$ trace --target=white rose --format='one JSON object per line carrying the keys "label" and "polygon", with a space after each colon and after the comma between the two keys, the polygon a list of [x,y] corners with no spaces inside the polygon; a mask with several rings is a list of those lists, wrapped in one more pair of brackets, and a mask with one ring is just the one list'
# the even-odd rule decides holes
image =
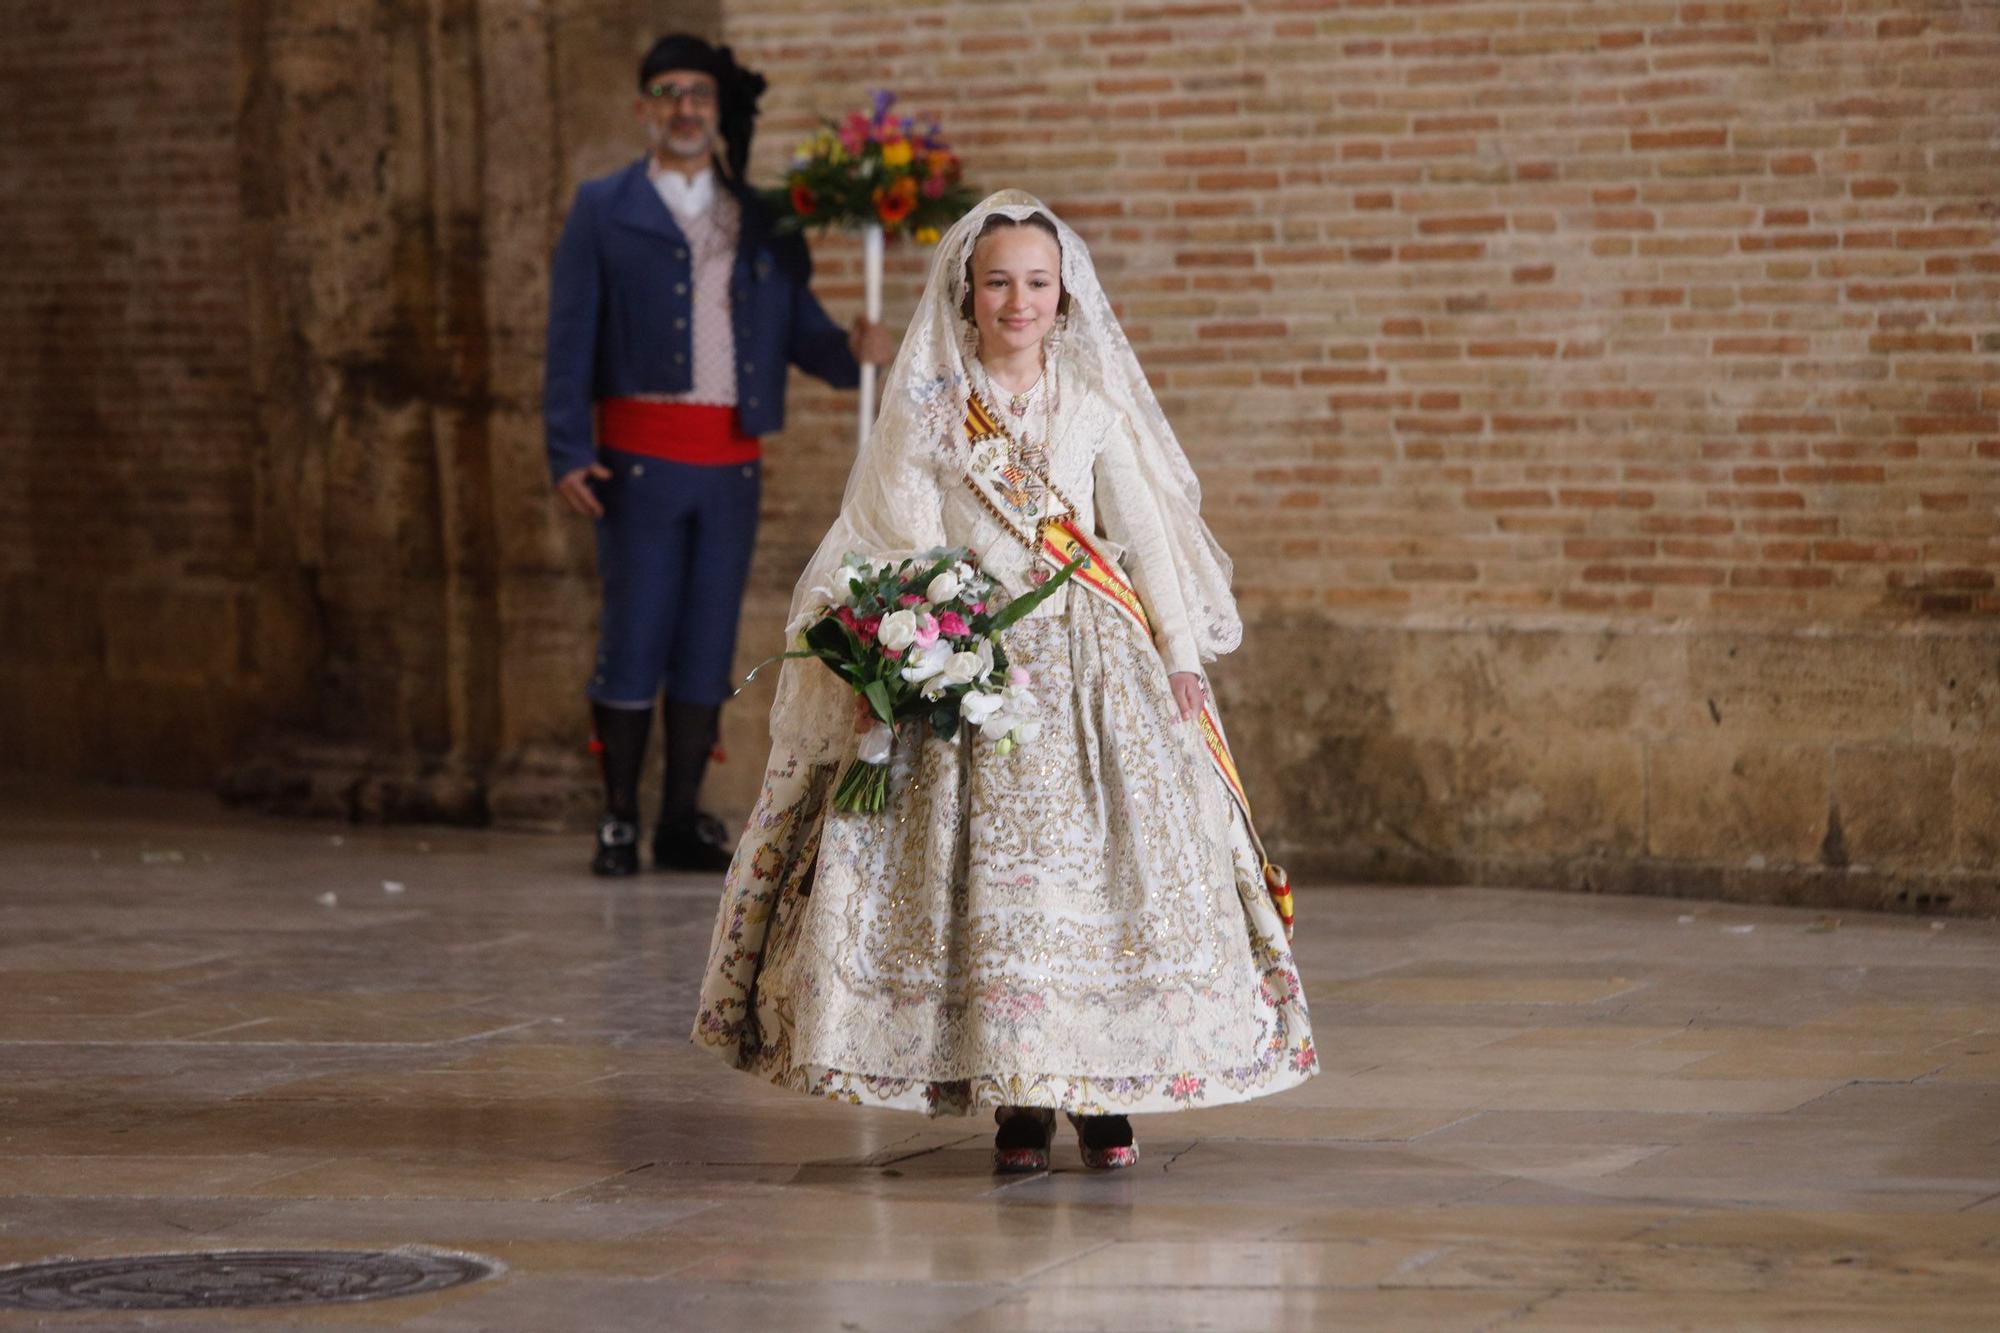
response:
{"label": "white rose", "polygon": [[946,662],[942,674],[947,683],[951,685],[969,684],[980,677],[982,673],[979,656],[972,652],[953,652]]}
{"label": "white rose", "polygon": [[911,608],[903,608],[889,614],[883,619],[878,632],[879,641],[884,648],[899,651],[907,648],[915,641],[918,619]]}
{"label": "white rose", "polygon": [[946,570],[933,577],[926,589],[926,597],[933,604],[942,603],[949,600],[959,592],[960,580],[953,570]]}

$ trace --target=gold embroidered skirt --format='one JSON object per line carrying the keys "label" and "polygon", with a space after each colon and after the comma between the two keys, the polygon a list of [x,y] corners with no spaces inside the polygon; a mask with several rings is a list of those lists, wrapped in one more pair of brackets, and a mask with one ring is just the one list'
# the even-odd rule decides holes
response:
{"label": "gold embroidered skirt", "polygon": [[1026,619],[1007,633],[1009,659],[1030,670],[1045,722],[1039,739],[1004,756],[974,734],[955,744],[906,728],[893,754],[888,807],[877,815],[832,812],[830,799],[841,765],[800,765],[776,754],[724,887],[693,1038],[739,1067],[801,1092],[940,1115],[1005,1104],[1097,1113],[1151,1112],[1246,1100],[1290,1087],[1317,1072],[1305,996],[1241,815],[1201,747],[1195,726],[1179,720],[1160,657],[1118,613],[1093,596],[1073,595],[1062,613]]}

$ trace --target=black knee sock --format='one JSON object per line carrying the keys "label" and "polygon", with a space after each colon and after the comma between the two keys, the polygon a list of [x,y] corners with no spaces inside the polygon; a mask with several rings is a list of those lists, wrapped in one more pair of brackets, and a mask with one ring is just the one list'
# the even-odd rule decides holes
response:
{"label": "black knee sock", "polygon": [[600,745],[606,809],[611,817],[633,823],[639,820],[639,783],[652,721],[652,708],[626,709],[593,704],[593,722]]}
{"label": "black knee sock", "polygon": [[693,833],[701,783],[718,734],[720,708],[668,700],[665,706],[664,771],[660,828],[671,836]]}

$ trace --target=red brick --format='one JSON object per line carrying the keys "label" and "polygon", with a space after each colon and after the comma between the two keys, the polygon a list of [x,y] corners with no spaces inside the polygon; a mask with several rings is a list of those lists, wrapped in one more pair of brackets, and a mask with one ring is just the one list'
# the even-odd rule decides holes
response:
{"label": "red brick", "polygon": [[1557,497],[1564,507],[1641,509],[1650,508],[1656,499],[1651,492],[1640,490],[1607,490],[1578,488],[1560,490]]}
{"label": "red brick", "polygon": [[1468,490],[1463,497],[1467,507],[1477,509],[1510,509],[1546,507],[1553,504],[1549,493],[1543,490],[1520,489],[1516,490]]}
{"label": "red brick", "polygon": [[1833,571],[1808,566],[1804,567],[1737,566],[1729,569],[1729,582],[1732,587],[1765,587],[1810,588],[1831,586],[1833,580]]}
{"label": "red brick", "polygon": [[1710,127],[1688,128],[1669,131],[1634,131],[1630,136],[1632,149],[1640,152],[1664,149],[1721,148],[1727,146],[1728,132],[1725,127]]}

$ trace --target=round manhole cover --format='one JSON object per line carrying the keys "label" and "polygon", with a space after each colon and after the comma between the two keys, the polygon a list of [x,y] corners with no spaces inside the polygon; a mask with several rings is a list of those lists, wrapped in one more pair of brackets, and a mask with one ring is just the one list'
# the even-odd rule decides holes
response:
{"label": "round manhole cover", "polygon": [[466,1255],[413,1248],[388,1251],[265,1250],[159,1254],[50,1261],[0,1269],[0,1308],[47,1311],[209,1309],[315,1305],[369,1301],[440,1290],[483,1279],[501,1270],[496,1262]]}

